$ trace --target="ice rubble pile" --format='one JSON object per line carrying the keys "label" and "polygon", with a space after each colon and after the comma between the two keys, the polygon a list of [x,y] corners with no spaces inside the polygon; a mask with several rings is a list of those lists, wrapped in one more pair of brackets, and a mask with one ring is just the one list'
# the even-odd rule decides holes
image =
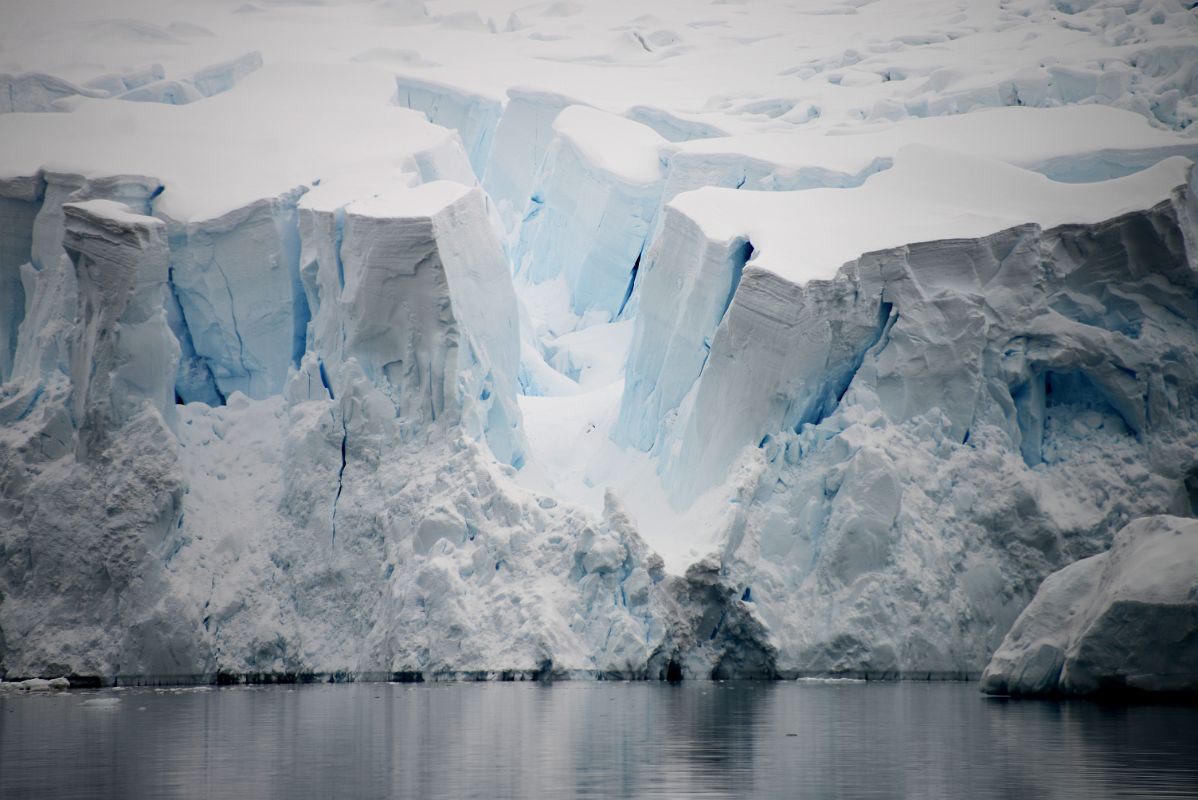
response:
{"label": "ice rubble pile", "polygon": [[[988,668],[986,687],[1019,693],[1108,687],[1192,689],[1185,676],[1112,644],[1109,621],[1132,607],[1154,636],[1189,589],[1143,579],[1160,560],[1188,558],[1188,523],[1155,514],[1194,515],[1198,498],[1198,202],[1192,165],[1193,53],[1159,32],[1194,24],[1178,4],[1028,4],[986,12],[972,9],[943,31],[815,53],[736,96],[722,29],[755,24],[720,6],[727,20],[677,33],[632,14],[608,50],[569,50],[575,15],[495,22],[387,3],[267,11],[245,17],[238,47],[273,24],[295,33],[295,46],[264,36],[261,57],[187,74],[200,96],[86,50],[113,72],[89,87],[9,77],[12,107],[0,127],[0,675],[99,675],[103,681],[205,681],[220,673],[272,680],[307,673],[355,678],[604,676],[608,677],[969,676]],[[1069,58],[985,71],[959,69],[958,39],[993,57],[1032,30],[1020,48],[1063,47]],[[510,58],[476,88],[449,64],[466,43],[488,53],[509,43],[537,49],[535,71]],[[599,64],[618,70],[650,66],[678,101],[616,96]],[[696,52],[721,93],[695,104]],[[823,33],[860,24],[852,15],[805,15]],[[792,9],[769,8],[763,24],[786,31]],[[328,63],[310,61],[311,36],[329,47]],[[437,60],[388,45],[400,34]],[[619,2],[585,14],[626,14]]]}

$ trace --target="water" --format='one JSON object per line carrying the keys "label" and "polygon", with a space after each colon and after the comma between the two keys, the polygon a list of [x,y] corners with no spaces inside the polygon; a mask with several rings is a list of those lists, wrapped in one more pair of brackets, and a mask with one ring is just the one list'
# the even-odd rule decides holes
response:
{"label": "water", "polygon": [[1006,701],[982,697],[971,684],[644,683],[560,682],[545,684],[363,684],[176,690],[129,689],[28,696],[0,695],[0,798],[529,798],[689,797],[728,798],[1013,798],[1198,797],[1198,706],[1106,705],[1088,702]]}

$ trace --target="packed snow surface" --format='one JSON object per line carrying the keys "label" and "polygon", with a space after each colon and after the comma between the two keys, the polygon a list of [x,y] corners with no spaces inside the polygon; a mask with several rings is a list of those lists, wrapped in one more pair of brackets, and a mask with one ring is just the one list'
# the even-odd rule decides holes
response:
{"label": "packed snow surface", "polygon": [[706,188],[689,192],[673,200],[669,206],[694,219],[709,237],[716,239],[746,238],[755,250],[751,263],[793,283],[831,279],[842,264],[861,254],[910,243],[943,239],[976,238],[1027,222],[1049,227],[1066,223],[1093,223],[1154,205],[1185,181],[1190,162],[1182,157],[1170,158],[1134,175],[1093,184],[1063,183],[999,162],[915,144],[899,149],[893,166],[870,177],[860,187],[792,192],[761,192]]}
{"label": "packed snow surface", "polygon": [[[509,0],[105,0],[48,0],[0,10],[0,679],[36,691],[63,674],[113,681],[183,683],[217,678],[660,677],[967,677],[987,669],[987,688],[1018,693],[1125,686],[1173,690],[1198,671],[1188,639],[1165,640],[1192,589],[1185,545],[1198,511],[1198,197],[1198,14],[1179,0],[844,2],[513,2]],[[1134,610],[1139,639],[1112,633]]]}

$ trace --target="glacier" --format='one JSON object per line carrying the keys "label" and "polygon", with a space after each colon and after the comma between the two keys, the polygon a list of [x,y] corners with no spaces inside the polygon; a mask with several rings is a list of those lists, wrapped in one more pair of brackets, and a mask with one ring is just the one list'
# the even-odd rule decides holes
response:
{"label": "glacier", "polygon": [[[943,12],[842,3],[703,8],[661,0],[651,17],[626,0],[542,15],[501,0],[265,5],[254,15],[214,7],[154,12],[131,0],[147,22],[95,18],[23,41],[0,29],[0,36],[0,574],[0,678],[68,676],[121,684],[299,680],[850,678],[979,679],[985,691],[1016,694],[1194,688],[1190,639],[1161,643],[1193,604],[1186,570],[1198,478],[1198,191],[1192,10],[1175,1],[932,5]],[[1143,636],[1122,642],[1112,628],[1133,617]]]}

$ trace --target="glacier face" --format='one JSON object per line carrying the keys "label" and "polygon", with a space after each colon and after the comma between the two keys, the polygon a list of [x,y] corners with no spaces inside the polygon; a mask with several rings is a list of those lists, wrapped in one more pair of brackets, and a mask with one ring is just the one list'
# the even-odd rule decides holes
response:
{"label": "glacier face", "polygon": [[[1161,513],[1194,516],[1198,465],[1198,209],[1191,167],[1194,51],[1178,43],[1194,21],[1177,5],[1020,3],[1020,8],[963,10],[971,28],[893,34],[922,21],[897,10],[833,16],[772,7],[751,18],[715,5],[723,26],[698,26],[682,4],[660,4],[678,31],[639,32],[641,10],[623,2],[579,10],[589,23],[624,27],[615,39],[578,39],[572,23],[494,24],[512,9],[488,0],[478,15],[402,14],[374,3],[265,10],[211,52],[166,27],[182,55],[136,68],[109,55],[129,29],[109,21],[67,61],[0,39],[25,66],[0,122],[0,346],[0,676],[75,674],[127,682],[312,674],[351,678],[604,676],[609,677],[971,676],[1032,657],[1003,636],[1034,627],[1067,654],[1077,638],[1036,620],[1057,614],[1056,569],[1080,575],[1132,519]],[[796,66],[797,20],[849,36],[886,29],[888,39],[847,51],[820,38]],[[784,31],[766,50],[778,74],[730,61],[728,37]],[[462,69],[463,47],[493,56],[494,74]],[[1004,60],[995,70],[971,70],[961,45]],[[81,53],[108,71],[79,75]]]}
{"label": "glacier face", "polygon": [[[780,673],[957,674],[973,672],[994,646],[1045,571],[1109,542],[1110,530],[1141,513],[1189,507],[1180,479],[1194,469],[1194,398],[1190,368],[1196,358],[1193,183],[1151,208],[1090,225],[1018,226],[985,237],[927,242],[864,254],[826,279],[795,282],[744,257],[752,237],[727,224],[737,198],[694,197],[692,214],[709,209],[721,218],[709,236],[676,205],[667,209],[665,232],[655,246],[678,260],[649,260],[615,437],[660,453],[663,484],[675,503],[684,507],[723,481],[727,464],[744,459],[749,469],[720,559],[729,581],[746,593],[771,632],[775,667]],[[786,248],[783,263],[802,252]],[[956,633],[967,618],[970,634]]]}
{"label": "glacier face", "polygon": [[546,152],[533,185],[513,256],[515,275],[535,284],[562,278],[569,295],[569,310],[592,324],[614,321],[623,310],[633,288],[637,265],[662,191],[662,171],[658,151],[664,140],[648,128],[624,118],[580,106],[569,106],[558,114],[553,126],[556,134]]}
{"label": "glacier face", "polygon": [[301,353],[308,313],[298,274],[299,244],[295,217],[298,192],[279,197],[260,200],[216,219],[188,227],[174,237],[172,273],[173,290],[196,357],[211,376],[217,394],[226,397],[236,390],[258,399],[281,391],[288,369]]}

